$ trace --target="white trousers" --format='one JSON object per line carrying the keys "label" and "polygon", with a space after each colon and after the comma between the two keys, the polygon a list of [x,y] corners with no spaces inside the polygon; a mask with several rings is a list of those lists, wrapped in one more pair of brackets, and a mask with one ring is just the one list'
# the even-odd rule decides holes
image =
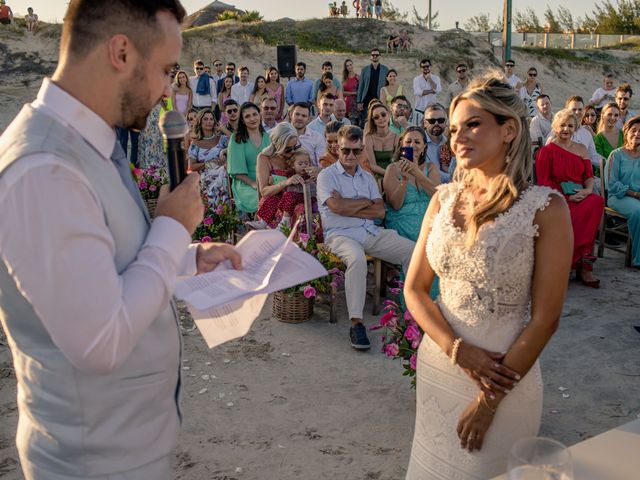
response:
{"label": "white trousers", "polygon": [[365,302],[367,270],[366,254],[393,264],[401,265],[406,274],[415,243],[401,236],[394,230],[381,228],[379,235],[373,235],[368,232],[363,244],[349,237],[339,235],[331,236],[327,241],[328,248],[345,263],[347,267],[345,275],[345,290],[348,312],[351,319],[362,319]]}
{"label": "white trousers", "polygon": [[23,465],[26,480],[171,480],[172,476],[171,461],[171,455],[167,455],[146,465],[127,471],[108,475],[85,477],[69,476],[48,471],[44,471],[33,464]]}

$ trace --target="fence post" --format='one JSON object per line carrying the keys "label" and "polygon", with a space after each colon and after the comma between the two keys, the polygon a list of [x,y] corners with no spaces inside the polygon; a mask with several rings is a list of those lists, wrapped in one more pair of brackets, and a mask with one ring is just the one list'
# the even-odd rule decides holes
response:
{"label": "fence post", "polygon": [[543,48],[548,48],[549,40],[549,32],[545,32],[544,35]]}
{"label": "fence post", "polygon": [[596,48],[600,48],[600,44],[601,36],[598,32],[598,34],[596,34]]}
{"label": "fence post", "polygon": [[575,44],[576,34],[577,33],[573,32],[571,34],[571,49],[575,49]]}

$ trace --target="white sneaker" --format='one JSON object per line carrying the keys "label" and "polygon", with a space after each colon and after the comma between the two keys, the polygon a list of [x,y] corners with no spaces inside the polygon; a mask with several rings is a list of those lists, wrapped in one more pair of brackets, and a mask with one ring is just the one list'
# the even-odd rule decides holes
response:
{"label": "white sneaker", "polygon": [[255,230],[261,230],[266,229],[269,227],[268,226],[264,220],[260,219],[252,221],[250,221],[246,222],[246,225],[254,229]]}

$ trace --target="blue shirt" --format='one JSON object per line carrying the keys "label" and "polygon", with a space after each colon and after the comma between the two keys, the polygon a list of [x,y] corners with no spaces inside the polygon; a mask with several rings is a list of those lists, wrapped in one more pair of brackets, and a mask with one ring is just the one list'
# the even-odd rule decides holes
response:
{"label": "blue shirt", "polygon": [[368,233],[374,235],[378,235],[380,230],[372,220],[344,216],[333,213],[326,204],[327,200],[331,197],[334,190],[338,191],[344,199],[363,199],[376,200],[382,198],[377,184],[373,176],[358,166],[353,176],[346,172],[339,160],[319,173],[317,180],[317,196],[322,222],[325,239],[337,235],[342,235],[363,243]]}
{"label": "blue shirt", "polygon": [[451,178],[449,173],[443,172],[441,168],[440,157],[440,152],[442,145],[444,145],[447,139],[442,135],[440,143],[436,144],[427,134],[427,151],[426,153],[428,161],[436,165],[440,173],[440,177],[441,183],[446,183],[450,182]]}
{"label": "blue shirt", "polygon": [[312,96],[313,86],[313,82],[307,78],[303,78],[302,80],[295,78],[287,83],[285,91],[285,100],[287,104],[291,105],[298,102],[303,102],[312,103],[316,100]]}

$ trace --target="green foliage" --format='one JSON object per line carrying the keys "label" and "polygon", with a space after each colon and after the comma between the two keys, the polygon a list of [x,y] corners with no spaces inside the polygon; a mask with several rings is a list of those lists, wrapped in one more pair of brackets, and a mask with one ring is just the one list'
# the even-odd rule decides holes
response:
{"label": "green foliage", "polygon": [[[428,30],[429,26],[429,17],[428,13],[423,18],[419,13],[414,4],[412,12],[413,15],[412,24]],[[437,10],[434,14],[432,11],[431,26],[431,30],[437,30],[440,26],[438,21],[436,19],[439,13]]]}
{"label": "green foliage", "polygon": [[227,11],[222,12],[217,18],[218,21],[239,20],[240,16],[239,12],[227,10]]}
{"label": "green foliage", "polygon": [[475,16],[470,17],[463,25],[464,29],[468,31],[475,32],[487,32],[491,30],[490,21],[490,16],[487,14],[480,14]]}
{"label": "green foliage", "polygon": [[529,33],[538,32],[544,32],[543,28],[537,15],[531,7],[527,7],[527,8],[524,12],[516,11],[512,21],[513,26],[517,32],[525,32]]}
{"label": "green foliage", "polygon": [[387,20],[397,22],[408,22],[408,12],[402,12],[394,6],[391,0],[383,0],[382,17]]}
{"label": "green foliage", "polygon": [[263,20],[263,16],[261,15],[259,11],[247,11],[240,17],[240,21],[246,23],[261,21]]}
{"label": "green foliage", "polygon": [[586,15],[585,22],[589,22],[590,26],[596,26],[595,32],[603,34],[636,34],[640,33],[640,0],[617,0],[616,5],[613,4],[611,0],[606,0],[601,3],[596,3],[595,9],[592,12],[592,16]]}
{"label": "green foliage", "polygon": [[548,5],[544,13],[544,17],[546,22],[546,27],[548,27],[548,33],[562,33],[562,28],[554,13]]}

